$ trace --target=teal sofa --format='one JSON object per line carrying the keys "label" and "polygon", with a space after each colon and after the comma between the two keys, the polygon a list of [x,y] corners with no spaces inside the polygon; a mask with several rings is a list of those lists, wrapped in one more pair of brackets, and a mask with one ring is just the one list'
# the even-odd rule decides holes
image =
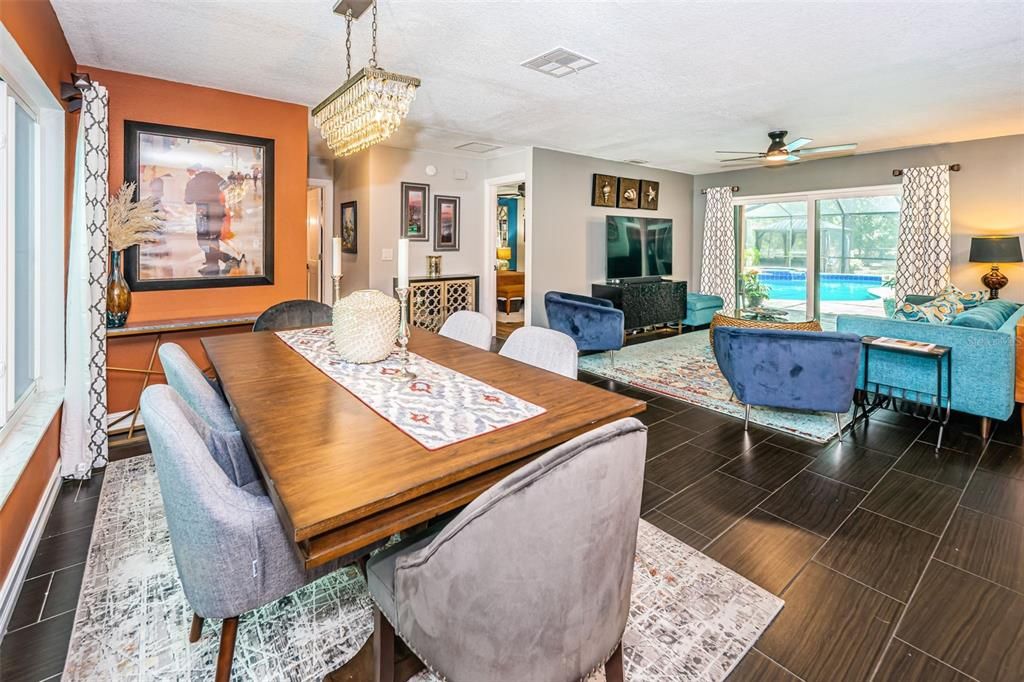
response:
{"label": "teal sofa", "polygon": [[[952,410],[982,417],[982,435],[987,437],[991,424],[990,419],[1007,420],[1014,410],[1015,358],[1015,328],[1024,315],[1024,307],[1019,307],[1003,321],[997,329],[985,329],[945,324],[936,324],[854,315],[840,315],[837,319],[837,330],[864,336],[883,336],[931,343],[952,347]],[[934,399],[936,388],[935,360],[900,353],[872,351],[869,372],[871,381],[905,388],[902,397],[927,403]],[[862,351],[857,387],[864,388]],[[946,405],[948,384],[944,382],[942,406]],[[992,301],[974,309],[991,306]]]}

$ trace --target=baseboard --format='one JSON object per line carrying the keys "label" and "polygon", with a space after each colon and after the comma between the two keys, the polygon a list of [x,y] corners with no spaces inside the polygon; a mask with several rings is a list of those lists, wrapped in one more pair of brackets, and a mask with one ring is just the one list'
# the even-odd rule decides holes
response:
{"label": "baseboard", "polygon": [[37,507],[34,515],[5,581],[0,588],[0,632],[5,634],[19,596],[23,582],[39,544],[48,518],[56,499],[61,482],[59,461],[51,476],[50,482]]}

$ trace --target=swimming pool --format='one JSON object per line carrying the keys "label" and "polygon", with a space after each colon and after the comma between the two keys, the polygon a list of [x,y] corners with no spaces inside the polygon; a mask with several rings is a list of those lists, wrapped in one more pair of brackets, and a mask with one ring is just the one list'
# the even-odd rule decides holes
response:
{"label": "swimming pool", "polygon": [[[868,290],[882,286],[882,276],[839,274],[824,273],[820,277],[818,288],[820,301],[861,301],[878,299]],[[774,270],[764,270],[759,273],[759,279],[770,288],[769,300],[805,300],[807,295],[806,282],[806,275],[803,271]]]}

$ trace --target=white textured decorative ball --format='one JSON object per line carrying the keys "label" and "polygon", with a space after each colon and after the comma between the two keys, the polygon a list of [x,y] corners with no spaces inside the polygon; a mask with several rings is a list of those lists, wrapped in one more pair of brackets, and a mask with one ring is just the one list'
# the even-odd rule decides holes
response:
{"label": "white textured decorative ball", "polygon": [[400,305],[398,300],[377,290],[358,290],[335,302],[333,310],[333,333],[336,350],[344,361],[360,364],[377,362],[385,359],[394,349],[400,326]]}

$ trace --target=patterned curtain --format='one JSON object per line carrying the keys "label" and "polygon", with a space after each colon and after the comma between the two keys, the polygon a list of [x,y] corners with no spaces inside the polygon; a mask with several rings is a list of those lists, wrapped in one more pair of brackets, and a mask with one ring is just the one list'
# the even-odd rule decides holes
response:
{"label": "patterned curtain", "polygon": [[712,294],[720,296],[724,299],[724,310],[728,312],[735,308],[736,294],[736,262],[734,220],[734,212],[732,202],[732,188],[728,187],[707,188],[702,260],[701,265],[699,291],[704,294]]}
{"label": "patterned curtain", "polygon": [[908,294],[930,295],[936,293],[948,284],[950,278],[952,242],[951,235],[949,177],[948,165],[903,169],[903,192],[896,261],[895,298],[897,305],[901,305]]}
{"label": "patterned curtain", "polygon": [[106,331],[105,323],[108,244],[107,231],[108,178],[108,96],[105,88],[95,83],[84,92],[77,138],[71,233],[69,249],[66,320],[66,385],[61,427],[61,472],[64,477],[88,478],[94,468],[105,466],[107,461]]}

